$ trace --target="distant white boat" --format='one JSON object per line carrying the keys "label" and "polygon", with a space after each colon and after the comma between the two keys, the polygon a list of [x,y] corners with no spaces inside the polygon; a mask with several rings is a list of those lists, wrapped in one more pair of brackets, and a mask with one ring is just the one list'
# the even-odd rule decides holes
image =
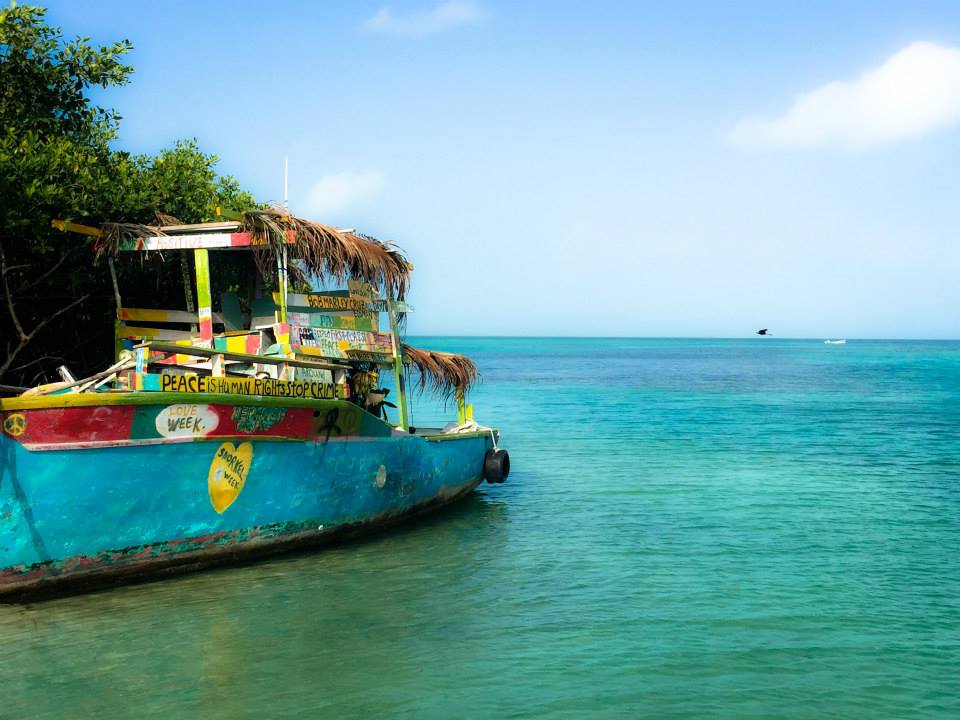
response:
{"label": "distant white boat", "polygon": [[824,341],[825,344],[838,345],[846,344],[847,341],[844,339],[832,340],[828,339]]}

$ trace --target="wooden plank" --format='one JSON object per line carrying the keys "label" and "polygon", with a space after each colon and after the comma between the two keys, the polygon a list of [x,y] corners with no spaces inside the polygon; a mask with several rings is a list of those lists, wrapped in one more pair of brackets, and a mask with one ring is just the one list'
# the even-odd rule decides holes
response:
{"label": "wooden plank", "polygon": [[73,232],[95,237],[99,237],[103,234],[100,229],[70,222],[54,218],[51,222],[51,226],[56,229],[66,232]]}
{"label": "wooden plank", "polygon": [[361,299],[369,303],[373,301],[373,290],[371,285],[365,281],[359,280],[348,280],[348,290],[349,296]]}
{"label": "wooden plank", "polygon": [[227,360],[235,360],[255,364],[281,365],[286,364],[296,367],[304,367],[322,369],[343,369],[346,365],[311,361],[279,356],[256,355],[232,352],[226,352],[211,348],[196,346],[187,346],[179,344],[158,342],[148,342],[135,347],[145,347],[156,353],[174,353],[202,357],[211,357],[215,355],[221,355]]}
{"label": "wooden plank", "polygon": [[[232,249],[265,246],[269,244],[266,240],[254,238],[253,233],[240,233],[217,232],[211,233],[143,237],[123,242],[119,249],[123,251],[148,251],[202,249]],[[287,243],[292,244],[295,240],[295,232],[290,229],[287,233]]]}
{"label": "wooden plank", "polygon": [[205,230],[209,232],[226,231],[238,231],[241,227],[240,221],[225,220],[223,221],[192,224],[170,225],[161,226],[157,229],[165,234],[191,232],[195,232]]}
{"label": "wooden plank", "polygon": [[332,315],[327,313],[311,312],[296,312],[290,311],[288,315],[291,326],[310,328],[326,328],[352,330],[359,330],[369,332],[377,332],[377,325],[373,316],[363,317],[357,317],[353,315]]}
{"label": "wooden plank", "polygon": [[[345,295],[334,295],[323,293],[309,293],[305,294],[295,293],[289,293],[287,299],[289,306],[299,306],[314,309],[368,311],[370,303],[362,299]],[[278,294],[274,292],[274,303],[279,302]]]}
{"label": "wooden plank", "polygon": [[259,331],[251,333],[240,333],[223,336],[218,336],[214,337],[214,348],[217,350],[236,353],[243,353],[249,355],[257,355],[261,347],[261,335]]}
{"label": "wooden plank", "polygon": [[120,308],[118,312],[119,319],[126,322],[130,321],[141,322],[172,323],[177,323],[194,324],[198,323],[198,315],[194,312],[175,310],[138,308]]}
{"label": "wooden plank", "polygon": [[209,394],[221,394],[292,399],[344,399],[347,395],[346,385],[313,381],[287,381],[268,378],[220,377],[193,375],[148,373],[142,376],[142,391],[191,393],[200,395]]}
{"label": "wooden plank", "polygon": [[[413,307],[402,301],[393,301],[393,308],[395,313],[413,313]],[[375,312],[388,312],[387,300],[378,299],[371,302],[371,309]]]}
{"label": "wooden plank", "polygon": [[393,366],[394,362],[392,354],[386,354],[362,350],[355,350],[351,349],[346,351],[346,355],[348,359],[363,362],[370,362],[377,363],[384,366]]}
{"label": "wooden plank", "polygon": [[117,332],[121,338],[143,338],[163,340],[191,340],[195,335],[189,331],[136,326],[122,324],[117,328]]}
{"label": "wooden plank", "polygon": [[272,299],[267,297],[260,297],[253,300],[251,310],[251,321],[250,325],[251,329],[255,329],[263,327],[270,327],[277,322],[276,312],[277,308]]}
{"label": "wooden plank", "polygon": [[236,293],[228,292],[221,293],[220,299],[225,331],[236,331],[243,330],[243,316],[239,297]]}
{"label": "wooden plank", "polygon": [[347,350],[362,350],[386,354],[392,352],[392,340],[389,334],[376,333],[353,330],[295,327],[291,334],[291,343],[296,347],[312,347],[327,351],[330,357],[344,357]]}

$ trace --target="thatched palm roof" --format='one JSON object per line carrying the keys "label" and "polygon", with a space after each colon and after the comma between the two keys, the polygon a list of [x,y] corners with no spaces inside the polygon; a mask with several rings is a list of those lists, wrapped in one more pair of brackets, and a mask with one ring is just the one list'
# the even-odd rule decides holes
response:
{"label": "thatched palm roof", "polygon": [[[290,215],[280,208],[245,212],[237,230],[251,233],[264,244],[261,251],[254,247],[255,256],[262,275],[268,278],[274,271],[273,251],[286,245],[289,259],[302,261],[307,275],[342,281],[353,279],[366,281],[375,288],[391,290],[395,299],[403,299],[408,291],[413,266],[397,246],[356,232],[346,231]],[[132,238],[165,235],[165,225],[171,225],[177,219],[159,214],[157,226],[128,223],[112,223],[104,225],[95,246],[98,259],[104,254],[116,254],[124,240]],[[288,270],[292,283],[298,284],[307,280],[295,263],[289,263]],[[295,231],[295,243],[287,244],[287,230]]]}
{"label": "thatched palm roof", "polygon": [[295,230],[295,243],[289,247],[289,257],[303,261],[308,274],[342,281],[353,279],[363,280],[378,288],[390,289],[394,298],[403,299],[408,289],[413,266],[396,245],[350,231],[342,231],[332,227],[286,214],[278,208],[244,213],[244,229],[273,246],[280,246],[285,242],[287,230]]}
{"label": "thatched palm roof", "polygon": [[456,394],[465,393],[479,381],[479,375],[476,365],[467,357],[459,354],[419,349],[404,343],[402,347],[403,359],[409,374],[414,367],[419,373],[419,378],[411,385],[416,385],[420,393],[429,386],[434,393],[446,399]]}

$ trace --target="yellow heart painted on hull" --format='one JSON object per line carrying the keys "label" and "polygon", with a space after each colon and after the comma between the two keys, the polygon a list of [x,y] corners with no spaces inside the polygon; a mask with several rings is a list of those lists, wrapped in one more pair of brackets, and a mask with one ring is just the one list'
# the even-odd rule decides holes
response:
{"label": "yellow heart painted on hull", "polygon": [[211,504],[217,513],[223,513],[238,497],[244,486],[252,464],[253,456],[253,446],[251,442],[244,442],[237,446],[228,441],[221,444],[217,450],[211,463],[208,478],[208,487]]}

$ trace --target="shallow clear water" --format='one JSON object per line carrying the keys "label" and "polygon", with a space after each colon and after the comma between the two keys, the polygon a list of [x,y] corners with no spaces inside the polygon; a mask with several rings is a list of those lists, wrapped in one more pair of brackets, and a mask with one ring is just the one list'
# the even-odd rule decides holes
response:
{"label": "shallow clear water", "polygon": [[[507,485],[483,487],[463,504],[414,526],[330,550],[99,594],[0,610],[0,718],[499,717],[960,718],[960,343],[852,341],[843,347],[809,341],[427,339],[416,344],[467,352],[480,364],[485,382],[474,396],[477,420],[500,426],[514,466]],[[437,407],[416,407],[415,424],[440,418]]]}

